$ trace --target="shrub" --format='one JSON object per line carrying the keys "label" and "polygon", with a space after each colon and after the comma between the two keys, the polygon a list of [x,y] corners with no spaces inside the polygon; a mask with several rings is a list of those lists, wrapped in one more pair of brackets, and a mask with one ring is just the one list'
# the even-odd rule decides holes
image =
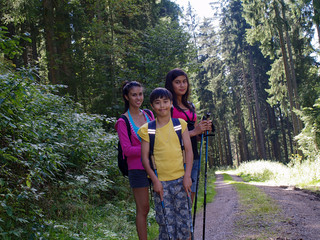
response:
{"label": "shrub", "polygon": [[118,170],[116,164],[116,154],[113,146],[115,142],[115,136],[106,132],[102,127],[103,116],[81,113],[78,106],[70,98],[59,96],[58,91],[62,86],[41,85],[35,81],[35,72],[28,70],[13,71],[1,64],[0,87],[0,158],[1,162],[0,169],[0,230],[2,239],[24,238],[22,239],[40,238],[47,228],[45,218],[61,214],[67,216],[74,211],[81,210],[81,201],[103,201],[116,188],[118,179]]}

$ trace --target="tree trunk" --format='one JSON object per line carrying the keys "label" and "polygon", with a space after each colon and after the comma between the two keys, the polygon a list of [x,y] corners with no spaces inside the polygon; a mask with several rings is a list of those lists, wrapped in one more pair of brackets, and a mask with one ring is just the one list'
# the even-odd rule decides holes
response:
{"label": "tree trunk", "polygon": [[[295,108],[299,110],[300,110],[299,98],[298,91],[297,83],[296,79],[295,66],[292,53],[292,49],[291,42],[288,31],[288,23],[286,18],[285,9],[285,4],[283,0],[281,0],[282,10],[282,15],[284,23],[285,33],[286,37],[286,41],[288,50],[289,60],[290,67],[289,68],[291,75],[292,84],[293,92],[295,100]],[[297,121],[298,131],[299,132],[302,130],[303,126],[302,122],[299,117],[297,117]]]}
{"label": "tree trunk", "polygon": [[254,71],[254,69],[252,51],[250,49],[250,66],[251,76],[253,91],[255,102],[256,115],[257,125],[257,129],[258,149],[260,149],[260,158],[265,159],[266,159],[266,151],[265,146],[264,135],[262,127],[261,119],[260,115],[260,111],[259,100],[257,91],[256,82]]}
{"label": "tree trunk", "polygon": [[216,121],[215,124],[216,129],[215,130],[215,134],[217,134],[218,138],[217,142],[218,142],[219,155],[219,159],[220,165],[223,165],[223,151],[222,142],[221,133],[221,129],[220,125],[218,121]]}
{"label": "tree trunk", "polygon": [[241,157],[241,162],[246,161],[249,159],[248,142],[247,144],[246,134],[245,132],[242,114],[240,103],[240,99],[237,95],[237,93],[235,93],[234,101],[236,105],[236,112],[238,120],[238,124],[240,131],[238,138],[239,140],[240,153]]}
{"label": "tree trunk", "polygon": [[287,52],[283,35],[282,21],[279,12],[278,6],[276,2],[274,0],[274,6],[277,22],[278,20],[277,26],[276,26],[278,31],[280,42],[283,59],[283,61],[285,72],[287,86],[289,99],[290,105],[290,110],[293,124],[294,136],[298,135],[299,131],[299,129],[298,120],[296,114],[292,110],[296,107],[295,102],[293,89],[292,82],[290,74]]}
{"label": "tree trunk", "polygon": [[[319,11],[320,7],[319,0],[313,0],[312,0],[314,13],[314,16],[319,16],[320,12]],[[317,31],[318,37],[318,42],[320,46],[320,30],[319,23],[320,25],[319,21],[315,21],[315,23],[314,21],[315,27]],[[317,3],[315,2],[317,1]]]}
{"label": "tree trunk", "polygon": [[228,138],[227,129],[226,125],[223,126],[224,132],[223,130],[224,136],[224,145],[223,143],[224,149],[224,153],[225,157],[224,155],[223,165],[226,166],[227,166],[228,162],[228,148],[227,150],[228,143],[227,136]]}
{"label": "tree trunk", "polygon": [[33,25],[35,24],[31,24],[30,29],[31,27],[31,31],[32,47],[32,60],[33,64],[31,65],[35,66],[37,62],[39,57],[38,54],[37,41],[39,33],[38,29]]}
{"label": "tree trunk", "polygon": [[[249,89],[248,82],[247,80],[243,62],[242,63],[242,71],[244,83],[245,93],[247,106],[249,114],[250,129],[251,131],[252,145],[253,150],[254,158],[257,159],[257,147],[256,145],[254,129],[252,116],[253,116],[252,110],[251,106],[252,102],[249,96]],[[249,158],[250,160],[250,155]]]}
{"label": "tree trunk", "polygon": [[56,42],[57,46],[57,51],[59,58],[59,70],[60,82],[68,86],[67,90],[70,95],[74,97],[75,101],[78,101],[77,91],[77,87],[73,76],[72,61],[71,36],[71,31],[70,22],[71,24],[68,7],[69,5],[66,0],[62,1],[58,1],[57,5],[56,14],[56,30],[58,37]]}
{"label": "tree trunk", "polygon": [[233,161],[232,157],[231,144],[229,130],[228,131],[228,127],[226,124],[226,132],[227,148],[227,166],[233,166]]}
{"label": "tree trunk", "polygon": [[238,154],[240,155],[238,155],[239,159],[238,161],[240,162],[244,162],[245,160],[244,154],[244,150],[242,141],[241,137],[241,133],[238,133],[238,135],[236,139],[235,138],[236,143],[237,141],[239,146],[238,150]]}
{"label": "tree trunk", "polygon": [[274,109],[267,105],[268,111],[267,110],[268,118],[269,128],[271,131],[270,139],[272,152],[272,156],[278,161],[281,159],[280,150],[280,146],[278,136],[278,132],[275,115]]}
{"label": "tree trunk", "polygon": [[282,138],[284,151],[285,159],[285,163],[288,163],[289,161],[288,155],[288,151],[286,135],[284,123],[283,117],[281,112],[281,108],[279,106],[278,110],[279,108],[279,113],[281,128]]}
{"label": "tree trunk", "polygon": [[288,118],[287,116],[286,119],[287,129],[289,141],[290,151],[291,155],[292,154],[294,153],[293,144],[292,133],[291,135],[292,131],[292,127],[291,123]]}
{"label": "tree trunk", "polygon": [[236,167],[239,167],[241,162],[240,163],[240,158],[239,154],[240,148],[238,142],[237,138],[236,140],[235,138],[235,146],[236,144],[235,148],[236,160]]}
{"label": "tree trunk", "polygon": [[53,1],[49,0],[45,0],[43,1],[44,13],[43,18],[45,33],[45,40],[47,53],[48,69],[48,75],[49,81],[53,84],[59,84],[58,67],[58,65],[55,59],[56,59],[57,55],[57,51],[55,43],[54,22],[54,10]]}

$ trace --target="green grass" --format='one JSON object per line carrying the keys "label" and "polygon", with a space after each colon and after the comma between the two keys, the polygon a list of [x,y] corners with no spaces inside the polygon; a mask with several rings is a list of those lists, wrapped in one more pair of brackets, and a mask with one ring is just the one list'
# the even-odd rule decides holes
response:
{"label": "green grass", "polygon": [[[215,177],[215,171],[212,169],[208,171],[207,178],[207,194],[206,199],[207,203],[212,202],[216,194],[215,185],[216,178]],[[198,189],[197,206],[197,212],[198,212],[203,208],[204,196],[204,173],[201,173],[199,183]]]}
{"label": "green grass", "polygon": [[294,186],[315,191],[320,191],[320,159],[314,161],[310,161],[306,160],[302,162],[300,158],[294,158],[290,163],[286,165],[278,162],[268,161],[263,161],[261,160],[248,162],[241,164],[239,168],[235,170],[235,173],[243,178],[244,181],[251,182],[263,182],[267,184],[278,185],[283,185]]}
{"label": "green grass", "polygon": [[[127,240],[138,240],[135,224],[135,204],[130,194],[127,200],[118,200],[107,202],[103,205],[98,206],[89,204],[88,202],[74,203],[76,205],[80,205],[86,211],[79,212],[75,212],[67,218],[65,216],[57,217],[56,219],[47,221],[46,232],[41,235],[47,239],[52,239],[83,240],[87,239],[98,240],[116,240],[120,239]],[[158,226],[155,220],[155,214],[151,206],[148,218],[148,239],[155,239],[158,234]]]}
{"label": "green grass", "polygon": [[[121,199],[125,196],[126,200],[119,200],[118,198],[112,201],[107,202],[98,206],[94,204],[95,200],[91,199],[91,204],[88,202],[72,202],[73,208],[74,210],[66,217],[64,214],[53,219],[46,221],[46,231],[41,235],[47,239],[86,240],[84,239],[99,240],[123,240],[138,240],[135,224],[135,204],[129,188],[124,190]],[[158,225],[155,220],[155,214],[152,198],[152,202],[150,199],[150,211],[148,217],[148,239],[153,240],[158,238]],[[208,171],[207,182],[207,202],[211,202],[215,195],[215,178],[214,171]],[[204,177],[202,173],[199,184],[198,202],[197,211],[201,210],[203,203],[204,181]],[[70,209],[70,203],[64,202]],[[61,209],[67,206],[60,205]]]}
{"label": "green grass", "polygon": [[236,236],[240,239],[270,239],[270,237],[277,237],[279,232],[282,230],[278,227],[278,222],[283,220],[281,215],[281,211],[278,207],[275,201],[258,188],[252,185],[248,184],[244,182],[239,182],[233,181],[232,177],[224,172],[224,181],[234,186],[239,196],[240,210],[239,216],[237,216],[236,225]]}

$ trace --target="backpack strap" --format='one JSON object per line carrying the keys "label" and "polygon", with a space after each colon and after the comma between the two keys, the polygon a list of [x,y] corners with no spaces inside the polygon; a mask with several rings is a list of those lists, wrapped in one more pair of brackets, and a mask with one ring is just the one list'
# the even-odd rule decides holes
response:
{"label": "backpack strap", "polygon": [[184,168],[185,166],[185,160],[186,156],[185,155],[185,151],[182,139],[182,127],[179,119],[177,118],[172,118],[173,124],[174,125],[174,129],[176,133],[178,136],[181,148],[183,158]]}
{"label": "backpack strap", "polygon": [[145,111],[149,117],[150,119],[151,121],[152,119],[152,114],[150,110],[148,109],[143,109],[143,111]]}
{"label": "backpack strap", "polygon": [[182,127],[178,118],[172,118],[172,120],[174,128],[175,131],[178,136],[182,151],[184,148],[182,140]]}
{"label": "backpack strap", "polygon": [[121,118],[125,121],[127,129],[129,139],[132,144],[131,139],[131,129],[130,124],[128,118],[124,115],[123,114],[119,117]]}
{"label": "backpack strap", "polygon": [[150,147],[149,152],[149,159],[150,165],[153,171],[155,171],[156,167],[154,163],[154,159],[153,154],[155,138],[156,128],[156,120],[155,120],[148,122],[148,126],[149,144]]}

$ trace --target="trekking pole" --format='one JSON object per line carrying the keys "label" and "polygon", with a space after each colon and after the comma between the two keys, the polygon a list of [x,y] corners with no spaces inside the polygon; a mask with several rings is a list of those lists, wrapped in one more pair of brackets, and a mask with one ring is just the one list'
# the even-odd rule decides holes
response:
{"label": "trekking pole", "polygon": [[[206,203],[207,187],[207,169],[208,153],[208,129],[206,132],[206,144],[205,161],[205,170],[204,187],[204,201],[203,218],[203,240],[205,240],[205,229],[206,213]],[[208,119],[210,115],[210,113],[207,113],[207,117],[206,118]]]}
{"label": "trekking pole", "polygon": [[[190,219],[190,228],[191,236],[191,240],[194,240],[194,230],[192,218],[192,205],[191,198],[188,192],[187,194],[187,198],[189,211]],[[184,169],[186,169],[185,156],[185,152],[183,147],[182,152],[184,165]]]}
{"label": "trekking pole", "polygon": [[191,236],[191,240],[194,240],[194,231],[192,219],[192,208],[191,199],[190,195],[186,196],[188,197],[188,204],[190,219],[190,228]]}
{"label": "trekking pole", "polygon": [[[198,194],[199,182],[200,177],[201,161],[202,154],[203,138],[203,132],[201,135],[200,149],[199,160],[197,177],[196,182],[196,187],[195,200],[194,205],[193,222],[193,230],[195,227],[195,221],[196,217],[197,203]],[[205,118],[205,116],[204,116],[202,120],[206,119]]]}
{"label": "trekking pole", "polygon": [[[169,231],[168,224],[168,220],[166,216],[166,214],[165,207],[163,199],[162,200],[160,199],[161,200],[161,204],[163,212],[165,223],[166,229],[169,239],[170,240],[172,239],[170,234]],[[153,166],[154,171],[156,176],[158,177],[157,170],[155,163],[155,160],[153,155],[151,155],[151,158]]]}

